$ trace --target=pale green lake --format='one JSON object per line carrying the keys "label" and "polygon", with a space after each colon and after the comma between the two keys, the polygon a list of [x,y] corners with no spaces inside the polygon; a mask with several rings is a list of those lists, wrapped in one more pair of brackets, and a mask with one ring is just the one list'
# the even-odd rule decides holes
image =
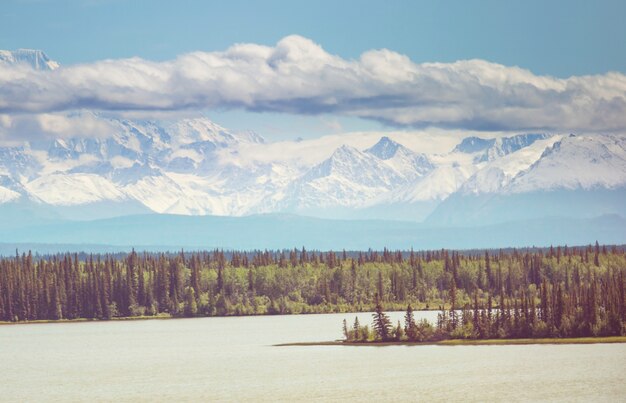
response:
{"label": "pale green lake", "polygon": [[[341,322],[345,317],[351,324],[356,314],[274,316],[14,325],[0,327],[0,400],[12,402],[43,401],[406,401],[626,401],[626,344],[487,346],[358,346],[308,346],[274,347],[277,343],[335,340],[341,337]],[[436,312],[416,312],[416,316],[434,319]],[[371,314],[359,314],[361,323],[371,323]],[[400,318],[402,313],[393,313],[394,320]]]}

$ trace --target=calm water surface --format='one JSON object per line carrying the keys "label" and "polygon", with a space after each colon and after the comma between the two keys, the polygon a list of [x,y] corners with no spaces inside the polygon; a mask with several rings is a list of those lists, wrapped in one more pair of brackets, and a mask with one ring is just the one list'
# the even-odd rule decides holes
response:
{"label": "calm water surface", "polygon": [[[345,346],[303,347],[272,347],[277,343],[305,341],[325,341],[341,338],[341,321],[346,317],[351,324],[355,314],[215,318],[0,326],[0,400],[13,402],[36,401],[288,401],[304,400],[335,401],[355,400],[360,401],[626,401],[626,344],[503,346],[425,346],[351,347]],[[358,314],[361,323],[371,323],[370,314]],[[436,312],[425,312],[415,316],[434,319]],[[402,318],[398,312],[393,319]]]}

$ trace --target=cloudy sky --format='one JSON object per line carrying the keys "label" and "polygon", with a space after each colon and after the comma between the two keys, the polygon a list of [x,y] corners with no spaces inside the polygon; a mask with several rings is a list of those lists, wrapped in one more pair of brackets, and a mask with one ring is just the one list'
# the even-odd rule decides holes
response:
{"label": "cloudy sky", "polygon": [[[50,72],[0,64],[0,127],[6,131],[43,126],[57,131],[72,130],[61,116],[77,109],[90,109],[114,115],[148,118],[168,118],[201,114],[233,129],[254,129],[271,140],[316,136],[343,131],[440,128],[493,131],[626,132],[626,27],[620,20],[626,13],[626,1],[573,1],[477,2],[327,2],[230,2],[85,0],[79,1],[8,0],[0,9],[0,49],[34,48],[43,50],[63,67]],[[88,122],[82,122],[81,130],[101,130]]]}

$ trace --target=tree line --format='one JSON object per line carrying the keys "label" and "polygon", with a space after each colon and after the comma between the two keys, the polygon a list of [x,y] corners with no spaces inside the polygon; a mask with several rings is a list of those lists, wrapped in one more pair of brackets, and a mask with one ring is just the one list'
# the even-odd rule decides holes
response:
{"label": "tree line", "polygon": [[[0,321],[79,319],[106,319],[143,316],[214,316],[371,311],[383,305],[389,310],[420,309],[440,309],[447,314],[431,329],[402,325],[403,338],[417,333],[442,332],[507,337],[513,334],[603,334],[624,324],[624,275],[626,260],[623,248],[600,246],[596,246],[471,252],[443,250],[413,252],[409,251],[324,252],[301,249],[277,251],[209,251],[172,253],[138,253],[134,251],[125,255],[92,255],[64,254],[37,256],[27,253],[0,258]],[[379,337],[372,331],[365,339]],[[398,325],[388,333],[398,332]]]}

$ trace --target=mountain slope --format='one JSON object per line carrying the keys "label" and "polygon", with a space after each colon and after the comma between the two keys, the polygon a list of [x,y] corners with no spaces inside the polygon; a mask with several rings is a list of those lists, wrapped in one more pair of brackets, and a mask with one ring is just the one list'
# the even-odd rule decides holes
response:
{"label": "mountain slope", "polygon": [[300,177],[289,185],[285,191],[285,196],[277,206],[283,210],[303,213],[310,209],[341,207],[356,207],[361,205],[367,200],[382,192],[386,192],[406,180],[403,176],[377,158],[367,153],[362,152],[353,147],[345,145],[335,150],[330,157],[307,171]]}
{"label": "mountain slope", "polygon": [[512,193],[520,193],[539,190],[547,190],[557,188],[587,190],[597,188],[603,188],[612,189],[626,186],[626,143],[623,138],[608,135],[592,137],[570,135],[557,142],[551,147],[545,150],[540,159],[526,171],[518,174],[506,190]]}
{"label": "mountain slope", "polygon": [[460,190],[441,203],[428,218],[427,222],[442,225],[473,225],[552,216],[579,218],[584,217],[588,218],[604,214],[616,214],[626,216],[626,160],[624,137],[608,136],[569,136],[562,138],[546,149],[535,162],[513,175],[507,175],[502,168],[507,164],[494,164],[478,172],[468,180]]}

